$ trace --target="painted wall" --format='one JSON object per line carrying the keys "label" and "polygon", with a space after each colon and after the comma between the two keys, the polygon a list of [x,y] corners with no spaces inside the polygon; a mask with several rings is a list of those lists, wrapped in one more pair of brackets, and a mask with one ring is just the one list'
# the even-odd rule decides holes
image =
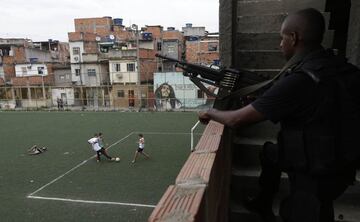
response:
{"label": "painted wall", "polygon": [[54,69],[55,86],[71,86],[72,84],[71,73],[71,69]]}
{"label": "painted wall", "polygon": [[4,78],[5,75],[4,72],[3,66],[0,66],[0,78]]}
{"label": "painted wall", "polygon": [[27,62],[31,62],[30,59],[37,59],[38,62],[50,62],[54,61],[52,59],[51,53],[52,52],[43,50],[30,48],[25,48],[25,54]]}
{"label": "painted wall", "polygon": [[[84,43],[82,42],[70,42],[69,44],[70,60],[71,63],[77,63],[82,62],[82,53],[84,53]],[[73,52],[73,48],[76,47],[80,48],[80,54],[78,55],[74,55]],[[77,57],[78,59],[75,58]]]}
{"label": "painted wall", "polygon": [[47,66],[44,64],[16,64],[15,67],[16,77],[35,76],[47,76],[48,74]]}
{"label": "painted wall", "polygon": [[74,105],[75,100],[74,95],[74,89],[72,88],[52,88],[52,104],[57,105],[57,98],[62,98],[65,105]]}
{"label": "painted wall", "polygon": [[[128,83],[137,83],[138,79],[137,67],[137,63],[136,60],[112,60],[110,61],[109,62],[109,67],[110,79],[111,83],[119,83],[123,84]],[[135,70],[131,72],[127,71],[127,64],[131,64],[131,63],[135,65]],[[117,64],[120,65],[120,70],[116,72],[116,68]]]}
{"label": "painted wall", "polygon": [[154,88],[156,104],[156,109],[174,109],[183,107],[190,108],[200,108],[205,105],[207,97],[202,98],[198,98],[198,87],[193,83],[188,78],[183,76],[182,72],[164,72],[160,73],[154,73]]}

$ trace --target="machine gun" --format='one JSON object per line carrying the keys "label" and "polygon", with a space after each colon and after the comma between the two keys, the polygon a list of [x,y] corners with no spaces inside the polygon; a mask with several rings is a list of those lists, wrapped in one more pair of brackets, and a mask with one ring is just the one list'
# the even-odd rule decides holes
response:
{"label": "machine gun", "polygon": [[[256,73],[245,70],[234,69],[228,68],[223,68],[219,67],[215,68],[189,63],[159,54],[157,54],[154,56],[176,63],[175,66],[180,68],[184,71],[183,75],[189,77],[192,82],[208,95],[215,97],[217,101],[226,99],[231,97],[234,95],[241,95],[251,91],[255,87],[247,87],[256,85],[260,83],[263,84],[266,79],[256,74]],[[218,94],[212,92],[202,83],[205,83],[219,88]]]}

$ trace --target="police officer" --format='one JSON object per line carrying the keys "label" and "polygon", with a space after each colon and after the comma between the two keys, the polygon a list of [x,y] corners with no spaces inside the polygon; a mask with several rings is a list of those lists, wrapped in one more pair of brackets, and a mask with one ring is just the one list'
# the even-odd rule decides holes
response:
{"label": "police officer", "polygon": [[[246,203],[248,209],[256,211],[263,217],[264,221],[276,221],[272,209],[272,204],[274,196],[277,191],[281,171],[285,171],[289,175],[290,187],[290,196],[281,202],[280,215],[285,222],[334,222],[333,201],[342,194],[353,180],[355,175],[355,168],[338,168],[333,163],[336,155],[335,145],[336,135],[334,122],[342,116],[333,115],[336,109],[331,105],[332,95],[328,95],[318,83],[322,77],[316,71],[326,70],[326,73],[335,71],[335,67],[340,67],[346,64],[345,60],[341,60],[330,52],[324,49],[321,45],[325,28],[325,22],[321,13],[315,9],[308,8],[289,15],[282,24],[280,33],[281,37],[280,48],[287,61],[286,70],[275,84],[256,100],[250,104],[240,109],[231,111],[221,111],[214,109],[199,113],[199,120],[205,124],[212,120],[222,123],[230,127],[238,127],[266,120],[276,123],[280,122],[281,128],[278,139],[278,145],[268,143],[264,146],[262,162],[262,173],[260,177],[260,185],[262,189],[256,198]],[[268,153],[277,155],[276,161],[269,161]],[[325,112],[321,109],[328,100],[327,106],[335,109],[329,109]],[[329,92],[337,91],[330,88]],[[358,76],[355,80],[360,83]]]}

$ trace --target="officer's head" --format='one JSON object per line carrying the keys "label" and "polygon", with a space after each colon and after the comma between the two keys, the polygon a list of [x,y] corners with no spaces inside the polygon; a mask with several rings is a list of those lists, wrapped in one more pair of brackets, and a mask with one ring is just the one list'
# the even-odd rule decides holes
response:
{"label": "officer's head", "polygon": [[324,18],[321,13],[317,10],[312,8],[307,8],[309,9],[304,9],[297,12],[288,16],[284,21],[281,27],[280,36],[281,34],[281,40],[280,47],[284,55],[287,60],[291,58],[295,53],[308,49],[316,48],[320,46],[323,39],[325,28],[325,23]]}

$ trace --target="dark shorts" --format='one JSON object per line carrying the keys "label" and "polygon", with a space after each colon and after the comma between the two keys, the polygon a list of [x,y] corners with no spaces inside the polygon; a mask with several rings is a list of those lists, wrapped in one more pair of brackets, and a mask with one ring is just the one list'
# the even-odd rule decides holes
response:
{"label": "dark shorts", "polygon": [[143,148],[139,148],[138,147],[137,152],[142,153],[143,152]]}

